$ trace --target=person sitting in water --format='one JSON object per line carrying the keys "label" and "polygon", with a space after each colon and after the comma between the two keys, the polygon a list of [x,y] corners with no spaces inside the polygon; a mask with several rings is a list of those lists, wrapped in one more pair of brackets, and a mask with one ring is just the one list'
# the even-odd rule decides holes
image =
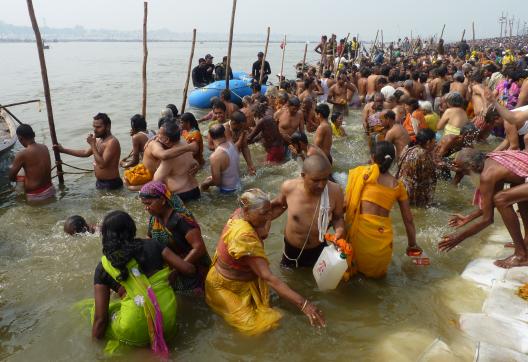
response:
{"label": "person sitting in water", "polygon": [[[163,159],[154,174],[153,181],[159,181],[167,185],[169,190],[173,193],[178,195],[184,202],[195,200],[200,198],[200,192],[199,185],[194,175],[198,165],[190,152],[185,152],[175,157]],[[181,140],[181,131],[176,122],[167,119],[162,125],[158,133],[157,142],[161,144],[162,148],[166,150],[176,147],[189,146],[185,142]]]}
{"label": "person sitting in water", "polygon": [[[459,228],[473,221],[478,220],[462,231],[443,236],[438,246],[440,251],[449,251],[466,239],[482,231],[494,222],[494,208],[497,207],[513,240],[515,249],[514,254],[504,259],[495,261],[495,265],[504,268],[508,268],[528,265],[528,252],[526,242],[523,238],[519,222],[519,217],[513,209],[513,204],[517,203],[525,231],[528,227],[526,217],[528,210],[526,206],[527,196],[526,180],[528,176],[528,152],[512,150],[492,152],[486,155],[477,150],[468,148],[459,152],[455,161],[456,170],[465,174],[472,172],[480,174],[479,184],[474,196],[473,204],[478,208],[467,216],[456,214],[449,219],[449,226]],[[503,190],[505,182],[511,184],[509,189]]]}
{"label": "person sitting in water", "polygon": [[103,113],[99,113],[94,116],[93,123],[93,133],[88,136],[86,140],[90,147],[84,150],[65,149],[60,143],[52,147],[62,153],[77,157],[89,157],[93,155],[94,159],[94,168],[96,180],[96,188],[102,190],[114,190],[119,189],[124,185],[119,173],[119,166],[121,150],[119,140],[111,134],[111,121],[107,114]]}
{"label": "person sitting in water", "polygon": [[331,117],[331,121],[332,135],[336,137],[343,137],[347,136],[345,129],[343,127],[343,115],[339,112],[334,112]]}
{"label": "person sitting in water", "polygon": [[220,124],[212,126],[209,130],[209,136],[214,145],[214,152],[210,155],[211,175],[204,180],[200,186],[201,191],[206,191],[212,186],[217,186],[221,193],[231,193],[237,191],[241,186],[239,164],[239,153],[235,145],[226,138],[224,125]]}
{"label": "person sitting in water", "polygon": [[181,121],[182,135],[188,144],[193,146],[193,156],[200,166],[203,166],[205,162],[203,155],[203,140],[198,123],[194,115],[190,112],[186,112],[181,115]]}
{"label": "person sitting in water", "polygon": [[437,130],[444,130],[444,136],[449,135],[460,135],[461,130],[466,124],[470,123],[466,112],[464,108],[465,101],[461,95],[456,92],[446,94],[445,99],[449,108],[443,113],[441,118],[438,122],[437,126]]}
{"label": "person sitting in water", "polygon": [[239,207],[228,220],[217,243],[215,261],[208,274],[205,282],[206,298],[207,304],[229,324],[246,335],[257,335],[276,327],[282,316],[280,312],[270,306],[269,295],[270,286],[277,294],[299,308],[308,318],[312,326],[324,326],[325,322],[322,313],[316,306],[294,291],[286,284],[273,274],[269,267],[269,262],[264,249],[263,240],[267,237],[271,223],[271,207],[269,196],[259,189],[250,189],[242,194],[239,199]]}
{"label": "person sitting in water", "polygon": [[144,117],[136,113],[131,119],[131,129],[130,133],[132,137],[132,150],[128,157],[120,161],[120,166],[126,169],[123,177],[125,184],[135,186],[142,185],[151,180],[152,180],[153,174],[144,164],[139,162],[142,160],[145,147],[148,141],[154,138],[155,134],[147,131],[147,125]]}
{"label": "person sitting in water", "polygon": [[278,164],[284,162],[286,157],[286,147],[279,131],[277,124],[270,115],[266,115],[267,105],[262,103],[257,103],[253,109],[254,117],[256,118],[257,122],[255,127],[247,138],[247,143],[250,144],[256,142],[260,135],[261,142],[266,151],[266,162],[273,164]]}
{"label": "person sitting in water", "polygon": [[273,219],[277,218],[287,210],[288,212],[284,235],[284,251],[281,266],[289,268],[308,267],[313,267],[325,246],[324,237],[331,222],[335,232],[336,240],[343,238],[345,234],[343,216],[343,196],[340,186],[328,180],[331,172],[331,166],[327,158],[319,155],[313,155],[305,159],[300,177],[283,182],[278,195],[272,202],[273,210]]}
{"label": "person sitting in water", "polygon": [[64,225],[63,229],[66,234],[73,235],[88,233],[94,234],[98,227],[97,225],[93,225],[87,224],[86,220],[82,216],[76,215],[72,215],[66,219]]}
{"label": "person sitting in water", "polygon": [[148,237],[167,246],[176,254],[186,261],[194,265],[196,269],[196,274],[189,276],[178,275],[172,283],[175,292],[191,293],[198,295],[203,295],[204,289],[204,281],[210,266],[211,261],[204,243],[199,225],[192,214],[183,204],[180,198],[176,195],[171,194],[166,185],[158,181],[153,181],[144,185],[141,189],[139,196],[146,210],[150,215],[147,233]]}
{"label": "person sitting in water", "polygon": [[408,193],[410,205],[421,207],[426,207],[431,205],[433,199],[437,181],[436,169],[436,165],[434,161],[433,152],[436,142],[435,133],[428,128],[418,131],[416,145],[404,149],[398,163],[398,171],[395,177],[402,181]]}
{"label": "person sitting in water", "polygon": [[395,159],[395,148],[391,143],[384,141],[377,143],[374,147],[374,151],[371,157],[372,164],[364,166],[359,166],[349,171],[348,179],[345,196],[345,205],[346,209],[345,222],[348,228],[346,236],[347,242],[351,244],[354,251],[355,269],[351,269],[352,274],[358,272],[369,278],[380,278],[385,276],[392,258],[393,233],[390,212],[394,203],[398,202],[408,238],[408,251],[412,249],[420,249],[416,243],[416,232],[405,186],[389,173],[389,169]]}
{"label": "person sitting in water", "polygon": [[[95,270],[94,277],[94,297],[92,337],[108,340],[105,350],[109,355],[118,351],[120,344],[139,347],[149,345],[155,353],[167,356],[168,350],[165,340],[175,336],[177,306],[175,294],[169,283],[169,267],[184,275],[194,275],[196,271],[195,267],[175,254],[170,248],[155,240],[136,239],[136,226],[130,215],[122,211],[112,211],[104,217],[101,227],[103,255]],[[110,290],[121,293],[122,299],[110,303]]]}
{"label": "person sitting in water", "polygon": [[24,189],[27,201],[34,202],[47,200],[55,197],[56,190],[51,181],[51,160],[48,147],[43,144],[35,143],[35,134],[31,126],[27,124],[22,124],[16,128],[17,138],[24,148],[23,150],[17,153],[8,172],[9,179],[16,182],[18,174],[22,168],[25,174],[24,179]]}

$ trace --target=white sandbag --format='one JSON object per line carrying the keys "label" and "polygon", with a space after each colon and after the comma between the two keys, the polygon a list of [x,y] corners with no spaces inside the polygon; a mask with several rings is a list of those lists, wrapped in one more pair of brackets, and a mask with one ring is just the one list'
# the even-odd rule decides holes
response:
{"label": "white sandbag", "polygon": [[467,265],[461,276],[465,279],[472,281],[482,286],[491,288],[495,280],[496,281],[504,281],[507,270],[496,266],[493,264],[494,260],[488,259],[479,258],[472,261]]}
{"label": "white sandbag", "polygon": [[528,362],[528,356],[519,352],[510,349],[489,344],[484,342],[480,342],[477,346],[474,359],[475,362]]}
{"label": "white sandbag", "polygon": [[455,355],[451,350],[448,345],[438,338],[437,337],[427,348],[417,360],[419,362],[433,362],[456,361],[457,359]]}
{"label": "white sandbag", "polygon": [[483,313],[466,313],[461,315],[459,322],[461,330],[468,334],[474,341],[485,342],[495,345],[511,349],[523,353],[528,353],[528,324],[513,319],[494,316],[490,316]]}
{"label": "white sandbag", "polygon": [[431,343],[435,340],[435,336],[428,331],[423,329],[414,329],[412,330],[403,330],[384,336],[380,341],[380,345],[376,347],[375,351],[374,360],[379,361],[415,361]]}
{"label": "white sandbag", "polygon": [[493,286],[489,296],[484,303],[483,312],[491,316],[495,316],[514,319],[524,322],[528,322],[528,302],[516,295],[519,288],[507,282],[496,282]]}
{"label": "white sandbag", "polygon": [[507,269],[505,275],[505,280],[511,284],[516,286],[520,286],[524,284],[528,283],[528,267],[514,267],[516,268]]}

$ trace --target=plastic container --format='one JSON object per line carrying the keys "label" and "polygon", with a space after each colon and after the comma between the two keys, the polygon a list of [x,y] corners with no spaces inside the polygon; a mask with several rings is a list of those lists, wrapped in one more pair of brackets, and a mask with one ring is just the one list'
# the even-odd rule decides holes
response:
{"label": "plastic container", "polygon": [[339,250],[332,244],[324,248],[313,269],[313,274],[319,289],[322,291],[335,289],[339,283],[348,267],[346,260],[346,255]]}
{"label": "plastic container", "polygon": [[407,254],[411,259],[412,263],[416,265],[425,266],[430,265],[430,260],[426,253],[421,250],[417,249],[410,249],[407,253]]}
{"label": "plastic container", "polygon": [[17,175],[16,178],[15,192],[18,194],[23,194],[25,191],[25,186],[24,188],[25,180],[25,173],[23,169],[21,169]]}

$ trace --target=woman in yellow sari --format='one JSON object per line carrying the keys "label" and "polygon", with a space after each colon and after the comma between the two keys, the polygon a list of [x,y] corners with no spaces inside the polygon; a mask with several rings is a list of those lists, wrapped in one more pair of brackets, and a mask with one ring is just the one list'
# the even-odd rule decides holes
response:
{"label": "woman in yellow sari", "polygon": [[279,296],[294,304],[306,315],[313,326],[324,326],[325,322],[322,313],[316,306],[294,291],[286,284],[272,274],[262,241],[267,236],[271,223],[271,205],[268,195],[258,189],[251,189],[242,194],[239,200],[240,206],[230,218],[227,223],[218,242],[215,256],[205,282],[206,303],[229,324],[245,334],[250,335],[256,335],[276,327],[282,316],[278,310],[269,306],[269,285],[273,288]]}
{"label": "woman in yellow sari", "polygon": [[371,165],[357,167],[349,171],[345,197],[345,205],[346,209],[345,220],[347,228],[347,241],[351,244],[354,251],[354,261],[353,272],[357,271],[371,278],[380,278],[386,275],[392,256],[392,245],[393,239],[392,222],[389,215],[395,201],[398,201],[408,239],[408,251],[412,249],[421,250],[416,243],[415,228],[409,204],[407,193],[403,184],[388,172],[395,157],[395,149],[391,143],[385,141],[376,143]]}

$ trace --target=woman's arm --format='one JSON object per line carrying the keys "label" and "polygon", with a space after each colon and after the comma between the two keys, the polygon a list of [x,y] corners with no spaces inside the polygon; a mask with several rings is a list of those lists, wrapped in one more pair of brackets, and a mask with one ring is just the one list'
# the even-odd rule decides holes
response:
{"label": "woman's arm", "polygon": [[194,265],[184,260],[177,255],[170,249],[167,247],[165,247],[162,252],[162,257],[165,262],[173,269],[182,274],[187,275],[193,275],[196,273],[196,269]]}
{"label": "woman's arm", "polygon": [[108,308],[110,296],[110,288],[103,284],[95,284],[94,287],[95,309],[94,316],[94,320],[92,330],[92,337],[95,338],[100,339],[104,338],[105,333],[108,322]]}
{"label": "woman's arm", "polygon": [[402,217],[405,227],[408,240],[408,248],[414,247],[413,248],[417,246],[416,241],[416,231],[410,206],[408,198],[405,200],[400,200],[398,201]]}
{"label": "woman's arm", "polygon": [[270,287],[274,289],[280,297],[285,299],[299,308],[309,319],[312,326],[325,326],[325,321],[321,311],[318,310],[316,306],[309,302],[302,296],[290,288],[288,285],[272,274],[267,261],[259,257],[247,257],[247,263],[255,274],[267,283]]}
{"label": "woman's arm", "polygon": [[184,260],[189,263],[194,264],[199,261],[200,258],[207,253],[207,251],[202,237],[200,228],[197,227],[190,230],[186,233],[185,237],[187,241],[192,248],[190,252],[187,255]]}

